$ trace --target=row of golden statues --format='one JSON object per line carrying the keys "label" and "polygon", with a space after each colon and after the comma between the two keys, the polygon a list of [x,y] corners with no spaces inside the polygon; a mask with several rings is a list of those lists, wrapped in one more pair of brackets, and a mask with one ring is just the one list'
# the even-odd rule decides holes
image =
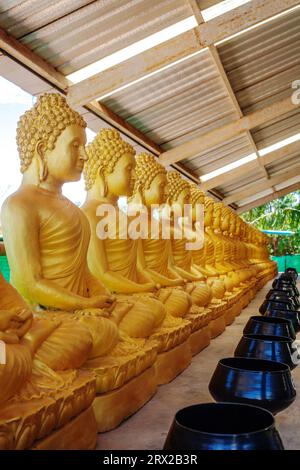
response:
{"label": "row of golden statues", "polygon": [[[135,158],[135,150],[114,130],[103,128],[87,147],[83,117],[69,107],[65,99],[58,94],[41,95],[33,107],[22,116],[18,124],[17,141],[23,178],[20,188],[4,202],[1,216],[5,247],[11,271],[11,286],[0,277],[0,339],[6,350],[6,363],[0,366],[0,449],[53,448],[94,448],[97,431],[110,430],[138,409],[154,395],[158,385],[169,382],[188,366],[193,355],[205,347],[230,324],[264,284],[276,274],[276,265],[269,260],[266,236],[248,225],[229,208],[210,198],[175,172],[167,172],[152,155],[144,153]],[[204,244],[199,250],[186,250],[186,239],[156,237],[137,240],[124,236],[118,226],[116,239],[100,239],[95,232],[98,223],[97,208],[102,204],[112,204],[118,213],[118,199],[122,196],[130,197],[132,201],[150,208],[154,204],[204,204]],[[81,210],[61,194],[63,183],[79,180],[83,171],[88,196]]]}

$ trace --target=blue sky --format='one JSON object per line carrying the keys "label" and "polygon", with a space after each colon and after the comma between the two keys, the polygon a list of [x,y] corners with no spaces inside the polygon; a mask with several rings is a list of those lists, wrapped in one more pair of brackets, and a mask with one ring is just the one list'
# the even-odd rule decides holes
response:
{"label": "blue sky", "polygon": [[[1,153],[0,188],[0,211],[2,204],[6,197],[17,189],[21,181],[21,175],[19,171],[19,160],[16,143],[16,129],[19,118],[27,109],[31,108],[34,102],[34,97],[27,93],[17,86],[0,76],[0,131]],[[82,181],[75,183],[66,184],[63,190],[64,194],[77,204],[81,204],[84,200],[85,196],[84,186]],[[89,142],[95,134],[91,130],[87,129],[87,137]]]}

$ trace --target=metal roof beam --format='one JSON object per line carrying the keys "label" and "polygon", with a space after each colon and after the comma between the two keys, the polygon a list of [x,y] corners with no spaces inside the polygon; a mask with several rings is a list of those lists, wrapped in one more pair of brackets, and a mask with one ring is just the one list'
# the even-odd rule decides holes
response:
{"label": "metal roof beam", "polygon": [[229,196],[224,198],[223,202],[226,204],[230,204],[234,202],[240,201],[249,197],[257,193],[257,194],[276,185],[284,182],[294,178],[298,173],[300,176],[300,164],[295,166],[292,170],[287,171],[287,169],[280,174],[265,180],[266,181],[251,184],[249,187],[241,191],[236,191]]}
{"label": "metal roof beam", "polygon": [[[239,167],[217,176],[201,184],[200,186],[202,190],[206,190],[240,179],[248,174],[257,168],[257,164],[256,161],[252,161]],[[264,165],[270,164],[270,163],[283,160],[289,158],[289,156],[299,151],[300,154],[300,141],[296,141],[280,149],[274,151],[262,157],[259,157],[262,161]]]}
{"label": "metal roof beam", "polygon": [[284,196],[299,189],[300,189],[300,180],[299,182],[289,186],[283,189],[278,191],[274,191],[273,193],[269,195],[256,200],[256,201],[250,203],[243,206],[238,207],[237,211],[236,209],[237,214],[241,214],[255,208],[279,198]]}

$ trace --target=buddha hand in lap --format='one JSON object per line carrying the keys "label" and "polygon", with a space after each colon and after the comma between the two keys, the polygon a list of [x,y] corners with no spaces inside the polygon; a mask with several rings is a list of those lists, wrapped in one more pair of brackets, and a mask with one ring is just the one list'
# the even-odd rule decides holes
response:
{"label": "buddha hand in lap", "polygon": [[[135,165],[135,152],[132,146],[122,140],[117,131],[102,129],[94,140],[87,148],[88,160],[85,164],[84,174],[87,191],[87,198],[83,208],[91,226],[91,238],[88,253],[88,264],[93,275],[103,282],[109,290],[116,294],[117,299],[127,298],[133,305],[125,316],[118,321],[119,329],[132,337],[139,338],[148,338],[165,328],[176,325],[175,321],[171,323],[163,303],[156,297],[156,286],[152,279],[139,267],[138,259],[139,257],[138,240],[131,238],[127,230],[130,220],[125,213],[120,213],[117,202],[119,196],[130,196],[133,188],[133,181],[132,176]],[[97,232],[98,223],[105,220],[103,216],[107,215],[106,207],[111,209],[115,222],[115,233],[105,237]],[[120,215],[126,218],[126,224],[121,222]],[[173,340],[167,347],[175,344]]]}
{"label": "buddha hand in lap", "polygon": [[[40,97],[32,109],[23,115],[18,125],[17,138],[23,176],[20,188],[5,201],[2,211],[2,225],[8,260],[10,265],[12,282],[20,293],[35,310],[40,310],[39,316],[44,319],[57,319],[61,325],[41,346],[40,351],[46,364],[54,368],[61,359],[55,355],[55,349],[62,347],[65,351],[66,358],[78,347],[81,340],[80,330],[87,332],[92,345],[87,354],[95,369],[95,357],[99,359],[97,365],[101,370],[102,359],[114,352],[115,356],[120,356],[120,364],[124,362],[124,357],[136,350],[137,362],[142,363],[139,351],[139,346],[121,336],[116,323],[109,313],[113,309],[123,316],[132,306],[129,302],[115,304],[115,300],[106,289],[89,271],[86,259],[90,236],[89,223],[82,211],[61,194],[64,182],[79,181],[86,158],[85,147],[86,142],[85,131],[86,124],[80,115],[70,108],[63,97],[57,94],[47,94]],[[83,366],[89,368],[89,361],[85,361]],[[115,358],[114,366],[116,371],[118,362]],[[99,382],[98,389],[102,389]]]}

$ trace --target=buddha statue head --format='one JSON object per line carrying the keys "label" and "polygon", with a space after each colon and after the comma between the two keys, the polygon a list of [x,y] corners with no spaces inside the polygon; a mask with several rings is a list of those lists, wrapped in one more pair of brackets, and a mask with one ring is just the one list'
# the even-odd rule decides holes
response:
{"label": "buddha statue head", "polygon": [[178,172],[174,171],[167,172],[168,187],[167,192],[168,190],[168,201],[167,201],[170,206],[175,206],[183,211],[185,205],[190,203],[190,183],[186,180],[182,178]]}
{"label": "buddha statue head", "polygon": [[228,232],[230,226],[231,210],[229,207],[222,204],[221,213],[221,230],[224,232]]}
{"label": "buddha statue head", "polygon": [[191,185],[190,183],[190,202],[192,205],[192,216],[193,222],[196,222],[198,219],[197,209],[197,205],[202,205],[202,207],[204,207],[205,201],[205,193],[198,188],[197,185],[192,183]]}
{"label": "buddha statue head", "polygon": [[23,181],[37,186],[46,181],[59,186],[68,181],[76,181],[80,179],[86,157],[85,149],[86,139],[85,130],[86,124],[81,115],[69,107],[64,97],[59,94],[49,93],[40,96],[34,106],[20,118],[17,128],[17,143],[21,164],[21,171],[23,175]]}
{"label": "buddha statue head", "polygon": [[236,238],[240,239],[241,229],[241,220],[239,216],[235,214],[236,223],[235,228],[235,234]]}
{"label": "buddha statue head", "polygon": [[229,234],[231,238],[234,237],[235,233],[236,220],[236,216],[235,216],[234,212],[232,212],[230,218],[229,230]]}
{"label": "buddha statue head", "polygon": [[141,153],[136,157],[135,177],[135,181],[133,193],[133,200],[150,208],[154,204],[160,205],[166,203],[167,192],[166,194],[167,186],[167,174],[166,170],[157,160],[153,155],[146,153]]}
{"label": "buddha statue head", "polygon": [[205,196],[204,199],[204,226],[207,227],[212,227],[213,221],[214,204],[214,200],[211,198],[207,196]]}
{"label": "buddha statue head", "polygon": [[247,240],[247,224],[241,219],[240,218],[241,222],[241,226],[240,233],[241,240],[246,242]]}
{"label": "buddha statue head", "polygon": [[213,229],[215,230],[219,230],[221,227],[221,222],[222,216],[221,218],[222,213],[222,209],[223,205],[221,202],[214,202],[213,219]]}
{"label": "buddha statue head", "polygon": [[122,139],[118,131],[111,129],[101,129],[92,142],[86,148],[88,159],[84,167],[84,176],[86,189],[89,193],[95,190],[97,194],[104,197],[108,195],[117,196],[131,196],[133,188],[135,161],[135,151],[133,147]]}

